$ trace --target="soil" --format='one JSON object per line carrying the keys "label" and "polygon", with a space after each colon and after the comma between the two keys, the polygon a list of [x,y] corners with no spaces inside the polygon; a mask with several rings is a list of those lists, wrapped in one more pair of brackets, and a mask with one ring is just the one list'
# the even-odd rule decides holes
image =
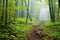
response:
{"label": "soil", "polygon": [[39,24],[35,25],[30,29],[29,34],[27,37],[27,40],[43,40],[37,35],[36,31],[37,32],[44,23],[45,22],[40,22]]}

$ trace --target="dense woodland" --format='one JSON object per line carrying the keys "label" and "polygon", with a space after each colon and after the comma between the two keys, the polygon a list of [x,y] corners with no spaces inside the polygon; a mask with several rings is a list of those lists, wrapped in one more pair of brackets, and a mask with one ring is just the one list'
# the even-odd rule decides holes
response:
{"label": "dense woodland", "polygon": [[[35,25],[37,25],[36,27],[39,27],[39,29],[38,30],[36,30],[36,32],[35,32],[39,36],[40,39],[39,40],[60,40],[60,0],[0,0],[0,40],[30,40],[30,39],[28,39],[28,37],[31,38],[29,37],[30,36],[30,30],[32,30],[32,28],[34,28]],[[45,17],[48,17],[48,18],[45,18]],[[46,13],[48,14],[46,15]],[[41,27],[40,25],[42,25]],[[31,40],[33,40],[32,38]],[[45,12],[44,9],[45,9]],[[40,25],[37,24],[40,24]],[[47,10],[47,12],[46,11]],[[46,8],[46,9],[45,8]],[[42,15],[43,15],[43,16]],[[44,18],[45,18],[45,19]],[[46,19],[46,20],[45,20]],[[33,33],[33,32],[32,32]]]}

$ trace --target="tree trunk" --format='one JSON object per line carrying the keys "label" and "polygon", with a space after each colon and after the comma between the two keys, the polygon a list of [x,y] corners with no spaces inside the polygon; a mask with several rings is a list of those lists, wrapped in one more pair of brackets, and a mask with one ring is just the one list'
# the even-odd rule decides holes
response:
{"label": "tree trunk", "polygon": [[27,13],[26,24],[28,21],[28,16],[30,19],[31,22],[32,20],[32,19],[29,14],[29,0],[28,1]]}
{"label": "tree trunk", "polygon": [[7,20],[8,14],[8,10],[7,12],[8,8],[8,0],[6,0],[6,9],[5,20],[5,25],[7,24],[8,18]]}
{"label": "tree trunk", "polygon": [[59,7],[60,9],[60,0],[58,0]]}
{"label": "tree trunk", "polygon": [[55,0],[51,0],[52,5],[51,3],[52,9],[52,14],[53,18],[52,16],[52,22],[55,22],[55,16],[54,9],[54,5],[53,1]]}
{"label": "tree trunk", "polygon": [[58,0],[58,15],[57,19],[59,20],[60,14],[60,0]]}
{"label": "tree trunk", "polygon": [[55,22],[55,16],[54,12],[53,1],[52,0],[48,0],[49,2],[49,7],[50,13],[51,21],[54,22]]}
{"label": "tree trunk", "polygon": [[[24,11],[22,9],[22,19],[24,16]],[[22,1],[22,7],[23,5],[23,0]]]}
{"label": "tree trunk", "polygon": [[[19,15],[17,15],[18,10],[16,8],[15,12],[16,12],[14,16],[14,20],[15,22],[15,18]],[[18,7],[18,0],[15,0],[15,6]]]}
{"label": "tree trunk", "polygon": [[2,14],[1,19],[3,22],[4,18],[4,6],[5,0],[2,0],[3,5],[2,6]]}

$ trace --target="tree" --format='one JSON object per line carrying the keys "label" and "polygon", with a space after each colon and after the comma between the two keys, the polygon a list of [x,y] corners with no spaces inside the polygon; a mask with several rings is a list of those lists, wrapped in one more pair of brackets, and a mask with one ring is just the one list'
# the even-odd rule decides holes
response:
{"label": "tree", "polygon": [[58,18],[59,20],[60,12],[60,0],[58,0]]}
{"label": "tree", "polygon": [[3,22],[4,18],[4,8],[5,0],[2,0],[2,14],[1,19]]}
{"label": "tree", "polygon": [[49,2],[49,7],[50,13],[51,21],[54,22],[55,22],[55,19],[54,8],[53,0],[48,0]]}
{"label": "tree", "polygon": [[25,0],[25,4],[27,7],[27,12],[26,23],[28,22],[28,18],[29,18],[31,22],[32,20],[32,19],[29,14],[29,0],[28,1],[28,5],[27,5]]}
{"label": "tree", "polygon": [[8,0],[6,0],[6,8],[5,19],[5,26],[7,24],[8,18],[7,20],[8,14]]}
{"label": "tree", "polygon": [[[24,16],[24,10],[22,10],[22,19]],[[24,3],[23,5],[24,1],[25,0],[22,0],[22,8],[24,5]]]}
{"label": "tree", "polygon": [[58,0],[59,6],[60,9],[60,0]]}
{"label": "tree", "polygon": [[[14,20],[15,22],[15,18],[19,15],[16,14],[18,14],[18,10],[16,9],[15,10]],[[15,0],[15,4],[16,8],[18,7],[18,0]]]}

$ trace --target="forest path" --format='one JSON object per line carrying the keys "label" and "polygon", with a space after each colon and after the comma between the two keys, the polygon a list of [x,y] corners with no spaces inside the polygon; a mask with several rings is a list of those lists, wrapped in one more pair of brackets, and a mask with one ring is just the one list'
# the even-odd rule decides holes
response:
{"label": "forest path", "polygon": [[42,27],[45,22],[40,22],[39,24],[32,26],[34,27],[30,29],[29,34],[27,38],[27,40],[41,40],[41,39],[37,34],[36,32],[40,29],[41,25]]}

